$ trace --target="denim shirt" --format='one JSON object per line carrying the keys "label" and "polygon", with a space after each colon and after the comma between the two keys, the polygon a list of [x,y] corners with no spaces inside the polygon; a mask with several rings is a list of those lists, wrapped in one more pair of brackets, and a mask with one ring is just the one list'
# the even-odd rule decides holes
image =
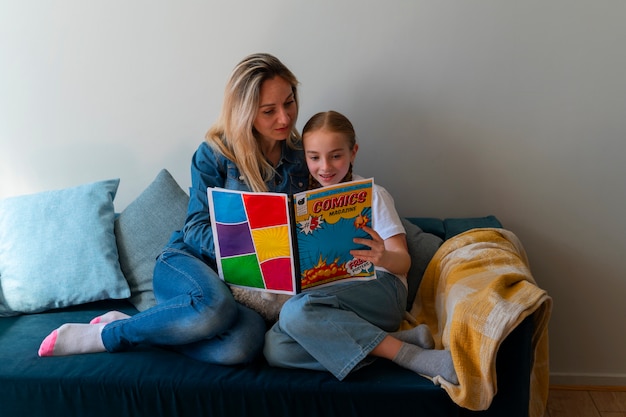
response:
{"label": "denim shirt", "polygon": [[[190,197],[186,220],[182,230],[173,233],[166,248],[182,250],[196,256],[215,269],[215,251],[208,204],[207,187],[216,187],[244,191],[250,190],[243,180],[237,166],[231,161],[212,148],[204,141],[196,151],[192,159],[191,168],[191,178],[192,184],[189,191]],[[302,150],[295,150],[288,147],[285,140],[282,144],[282,156],[275,169],[276,173],[272,179],[267,182],[268,191],[273,192],[292,194],[305,190],[308,186],[308,171]]]}

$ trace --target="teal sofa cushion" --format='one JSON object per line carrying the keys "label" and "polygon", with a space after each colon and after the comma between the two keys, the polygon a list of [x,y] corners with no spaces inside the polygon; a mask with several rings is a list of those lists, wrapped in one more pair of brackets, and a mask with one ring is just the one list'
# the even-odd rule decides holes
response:
{"label": "teal sofa cushion", "polygon": [[458,218],[447,218],[443,220],[445,235],[446,240],[468,230],[476,228],[502,228],[502,225],[498,219],[492,215],[482,217]]}
{"label": "teal sofa cushion", "polygon": [[326,372],[270,367],[263,358],[245,366],[220,366],[199,362],[171,350],[139,345],[131,351],[113,354],[105,353],[43,358],[37,357],[37,348],[47,333],[66,322],[85,322],[109,310],[118,310],[132,315],[138,313],[127,300],[108,300],[41,313],[16,317],[0,318],[0,416],[7,417],[39,416],[90,417],[190,417],[195,416],[241,417],[254,416],[264,417],[287,416],[312,417],[323,416],[338,417],[422,416],[437,417],[527,417],[531,359],[532,317],[528,318],[506,338],[500,347],[496,366],[498,373],[498,391],[489,410],[480,412],[463,409],[454,404],[444,390],[424,377],[381,359],[352,373],[341,382]]}

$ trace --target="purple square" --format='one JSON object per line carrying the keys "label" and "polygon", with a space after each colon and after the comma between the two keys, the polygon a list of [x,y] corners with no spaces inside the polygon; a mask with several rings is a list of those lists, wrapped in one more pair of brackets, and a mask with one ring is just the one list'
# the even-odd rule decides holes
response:
{"label": "purple square", "polygon": [[219,237],[220,253],[221,257],[227,257],[252,253],[255,251],[248,223],[234,224],[230,225],[217,223],[217,232]]}

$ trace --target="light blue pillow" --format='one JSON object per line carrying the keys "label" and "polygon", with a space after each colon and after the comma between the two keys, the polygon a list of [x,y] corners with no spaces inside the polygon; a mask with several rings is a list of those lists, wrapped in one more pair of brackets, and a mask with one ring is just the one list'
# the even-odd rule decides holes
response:
{"label": "light blue pillow", "polygon": [[114,201],[120,179],[113,179],[60,190],[7,198],[0,201],[0,316],[6,316],[37,312],[111,298],[121,299],[130,297],[130,289],[120,269],[114,231]]}

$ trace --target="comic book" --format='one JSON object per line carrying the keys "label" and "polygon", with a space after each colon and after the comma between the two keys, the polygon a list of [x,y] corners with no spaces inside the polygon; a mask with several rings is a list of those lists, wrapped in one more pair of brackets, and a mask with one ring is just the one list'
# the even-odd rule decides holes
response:
{"label": "comic book", "polygon": [[306,191],[292,195],[277,193],[244,192],[217,188],[207,188],[218,272],[221,279],[230,285],[245,287],[274,293],[293,294],[323,285],[330,285],[342,280],[369,279],[375,278],[374,264],[351,257],[350,249],[369,249],[364,245],[357,245],[352,240],[357,237],[371,239],[370,235],[363,231],[362,226],[372,226],[372,207],[373,179],[363,179]]}

